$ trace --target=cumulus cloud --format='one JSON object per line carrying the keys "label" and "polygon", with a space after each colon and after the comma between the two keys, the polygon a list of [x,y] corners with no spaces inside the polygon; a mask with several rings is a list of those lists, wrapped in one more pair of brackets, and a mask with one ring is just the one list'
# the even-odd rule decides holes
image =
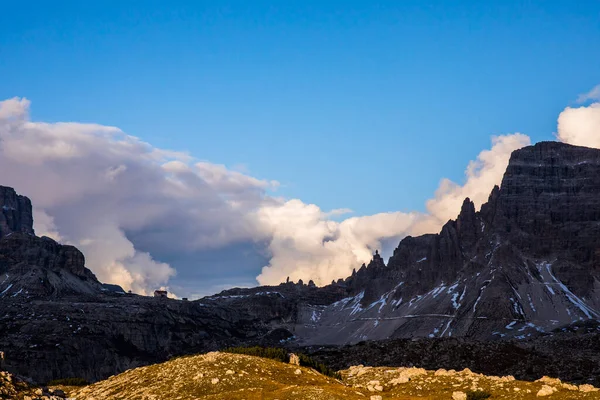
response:
{"label": "cumulus cloud", "polygon": [[253,211],[268,201],[264,195],[264,189],[277,184],[227,170],[223,167],[194,162],[188,155],[154,148],[134,137],[126,135],[117,128],[93,124],[32,122],[29,118],[29,101],[16,98],[0,102],[0,175],[2,184],[12,186],[32,199],[35,209],[35,226],[38,232],[79,247],[86,256],[87,264],[101,280],[121,284],[126,288],[143,293],[167,283],[176,273],[172,266],[154,259],[150,251],[141,251],[139,247],[175,252],[199,251],[249,239],[262,239],[262,232],[256,228]]}
{"label": "cumulus cloud", "polygon": [[261,209],[259,215],[262,226],[268,227],[273,236],[269,246],[271,254],[270,264],[264,268],[257,279],[262,284],[275,284],[283,281],[289,276],[293,281],[312,279],[320,286],[336,279],[348,276],[354,268],[369,262],[375,249],[381,249],[383,241],[393,239],[397,242],[405,236],[436,232],[450,219],[456,218],[465,197],[469,197],[479,206],[486,201],[494,185],[500,183],[512,152],[530,143],[529,136],[518,134],[492,137],[492,148],[481,152],[475,161],[470,162],[465,173],[465,183],[460,185],[447,179],[442,180],[434,198],[427,202],[428,213],[414,213],[392,212],[360,217],[351,217],[340,222],[330,221],[328,213],[324,213],[319,207],[292,200]]}
{"label": "cumulus cloud", "polygon": [[35,223],[35,231],[38,236],[46,236],[51,238],[58,242],[62,242],[63,240],[62,236],[60,235],[54,222],[54,218],[46,213],[45,211],[38,208],[33,208],[33,216]]}
{"label": "cumulus cloud", "polygon": [[[348,276],[354,268],[371,260],[373,249],[380,249],[384,241],[391,239],[397,241],[407,235],[417,235],[425,233],[438,232],[443,224],[456,217],[465,198],[469,197],[478,208],[486,201],[494,185],[500,184],[511,154],[515,150],[532,143],[527,135],[517,133],[492,137],[492,148],[483,151],[466,167],[464,183],[459,184],[443,178],[433,198],[426,202],[427,214],[394,212],[361,217],[354,217],[338,222],[328,219],[337,213],[325,213],[315,205],[309,205],[297,200],[286,201],[261,209],[259,215],[262,226],[266,226],[272,237],[269,247],[271,257],[269,265],[265,266],[257,280],[263,284],[275,284],[284,280],[288,276],[292,279],[312,279],[318,284],[327,284],[333,279]],[[600,148],[600,101],[585,107],[573,108],[567,107],[558,118],[558,140],[572,144]],[[600,100],[600,85],[580,97],[578,101]]]}
{"label": "cumulus cloud", "polygon": [[529,137],[519,134],[493,137],[491,149],[482,152],[468,165],[463,185],[443,179],[433,199],[427,202],[427,213],[392,212],[334,220],[352,211],[342,208],[328,212],[297,199],[272,198],[268,193],[278,187],[278,182],[256,178],[225,166],[197,160],[190,155],[156,148],[113,127],[94,124],[33,122],[29,117],[29,101],[17,98],[0,102],[0,183],[12,186],[33,200],[36,232],[77,246],[85,253],[87,264],[102,281],[117,283],[136,292],[147,293],[155,288],[169,285],[176,273],[190,285],[199,286],[189,293],[202,291],[201,286],[209,281],[196,273],[200,269],[211,271],[210,287],[217,287],[228,276],[236,275],[251,260],[263,263],[254,267],[257,272],[264,266],[257,280],[262,284],[277,284],[287,277],[324,284],[348,275],[353,269],[370,260],[375,249],[381,249],[384,243],[397,242],[404,236],[435,232],[450,218],[455,218],[465,197],[470,197],[479,205],[485,201],[493,185],[499,183],[512,151],[529,143]]}
{"label": "cumulus cloud", "polygon": [[557,138],[561,141],[570,144],[591,147],[600,148],[600,103],[596,102],[589,105],[576,108],[568,107],[560,113],[558,119]]}
{"label": "cumulus cloud", "polygon": [[381,248],[381,241],[387,238],[404,236],[420,217],[418,213],[383,213],[370,216],[348,218],[340,222],[329,220],[330,213],[323,212],[319,207],[313,204],[306,204],[299,200],[290,200],[261,208],[258,213],[260,224],[270,232],[272,236],[269,246],[271,259],[269,265],[264,267],[257,279],[262,284],[275,284],[283,281],[288,277],[295,281],[313,279],[317,285],[329,284],[332,280],[347,276],[356,267],[369,260],[374,250]]}

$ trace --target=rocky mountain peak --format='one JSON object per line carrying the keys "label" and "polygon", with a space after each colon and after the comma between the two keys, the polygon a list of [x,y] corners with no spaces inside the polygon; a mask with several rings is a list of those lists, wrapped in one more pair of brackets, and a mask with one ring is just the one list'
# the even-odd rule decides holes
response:
{"label": "rocky mountain peak", "polygon": [[462,207],[461,205],[461,210],[457,218],[457,227],[460,231],[462,225],[468,225],[463,229],[467,229],[472,221],[476,220],[476,215],[474,203],[473,203],[468,196],[463,202]]}
{"label": "rocky mountain peak", "polygon": [[456,230],[461,242],[461,246],[464,248],[473,246],[477,240],[480,234],[480,228],[481,224],[475,210],[475,205],[467,196],[462,205],[461,210],[456,220]]}
{"label": "rocky mountain peak", "polygon": [[483,221],[484,225],[482,230],[486,228],[493,223],[496,207],[496,203],[499,196],[500,191],[500,187],[497,185],[495,185],[490,194],[487,202],[482,205],[479,213]]}
{"label": "rocky mountain peak", "polygon": [[579,262],[592,263],[597,266],[600,261],[600,254],[596,252],[600,230],[600,150],[554,142],[542,142],[514,151],[502,181],[495,205],[493,225],[498,232],[502,232],[518,248],[540,257],[550,257],[559,253]]}
{"label": "rocky mountain peak", "polygon": [[385,267],[385,263],[383,259],[379,253],[376,249],[372,259],[369,263],[367,267],[367,268],[371,269],[372,268],[380,268]]}
{"label": "rocky mountain peak", "polygon": [[0,186],[0,238],[15,232],[19,232],[34,235],[33,225],[32,206],[31,201],[26,197],[17,194],[14,189],[10,187]]}
{"label": "rocky mountain peak", "polygon": [[[418,336],[433,337],[465,336],[486,339],[509,337],[521,340],[561,329],[569,329],[570,324],[600,319],[600,182],[600,150],[552,142],[543,142],[514,151],[501,184],[492,189],[487,203],[477,212],[472,201],[466,197],[456,219],[448,221],[439,233],[405,238],[400,242],[386,266],[377,253],[366,269],[362,268],[348,280],[349,297],[321,313],[320,326],[308,342],[346,343],[360,340]],[[347,335],[332,331],[343,322],[348,325]]]}
{"label": "rocky mountain peak", "polygon": [[101,290],[101,285],[92,272],[85,267],[85,259],[82,253],[76,248],[72,246],[59,244],[51,238],[35,236],[33,228],[32,207],[31,201],[26,197],[17,194],[13,188],[0,185],[0,297],[17,296],[30,297],[57,296],[71,294],[93,294]]}

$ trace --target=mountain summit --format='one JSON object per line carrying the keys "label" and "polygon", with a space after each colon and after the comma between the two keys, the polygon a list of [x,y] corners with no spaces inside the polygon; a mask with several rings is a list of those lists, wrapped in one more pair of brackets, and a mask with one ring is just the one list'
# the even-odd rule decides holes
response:
{"label": "mountain summit", "polygon": [[573,146],[555,142],[542,142],[513,152],[500,187],[494,187],[487,202],[476,213],[474,205],[467,197],[457,218],[446,223],[439,234],[431,234],[403,239],[385,266],[377,253],[369,265],[345,280],[350,296],[318,310],[318,318],[299,327],[299,337],[311,344],[324,343],[340,344],[394,337],[468,337],[480,339],[511,337],[522,339],[555,331],[581,321],[596,321],[600,314],[600,150]]}
{"label": "mountain summit", "polygon": [[55,296],[87,294],[92,295],[101,290],[101,285],[91,271],[85,267],[85,260],[83,254],[73,246],[59,244],[51,238],[35,236],[33,227],[32,206],[31,201],[25,196],[17,195],[13,188],[0,186],[0,297],[22,297],[27,298],[45,296]]}

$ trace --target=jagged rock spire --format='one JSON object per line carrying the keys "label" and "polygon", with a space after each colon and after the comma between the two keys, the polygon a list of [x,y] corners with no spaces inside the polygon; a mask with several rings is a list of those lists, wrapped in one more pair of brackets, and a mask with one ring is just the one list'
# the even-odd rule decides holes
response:
{"label": "jagged rock spire", "polygon": [[481,230],[479,225],[480,225],[475,209],[474,203],[467,197],[463,202],[460,213],[457,218],[456,223],[456,229],[462,246],[470,247],[475,243]]}
{"label": "jagged rock spire", "polygon": [[383,259],[380,255],[378,251],[379,250],[375,250],[375,254],[374,254],[372,259],[368,266],[368,268],[377,267],[385,267],[385,263]]}

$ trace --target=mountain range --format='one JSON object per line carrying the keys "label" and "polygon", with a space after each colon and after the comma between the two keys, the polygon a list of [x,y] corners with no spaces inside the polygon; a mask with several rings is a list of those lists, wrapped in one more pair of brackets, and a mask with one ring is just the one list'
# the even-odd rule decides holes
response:
{"label": "mountain range", "polygon": [[[325,359],[335,354],[340,361],[371,340],[389,350],[412,343],[419,348],[435,347],[447,355],[463,354],[455,360],[440,355],[440,364],[462,362],[462,367],[477,368],[476,353],[495,359],[493,374],[511,373],[519,378],[540,377],[553,367],[560,378],[584,382],[600,368],[600,150],[552,142],[543,142],[517,150],[512,154],[500,186],[496,186],[479,212],[467,197],[456,219],[448,221],[438,233],[402,239],[387,264],[376,251],[371,261],[347,277],[324,287],[299,282],[245,289],[232,289],[194,301],[145,297],[127,293],[115,285],[102,284],[86,266],[83,254],[77,249],[34,234],[31,202],[10,188],[0,186],[0,350],[6,353],[6,367],[12,372],[28,376],[39,382],[66,377],[80,377],[92,381],[141,365],[165,360],[173,356],[215,350],[232,345],[259,344],[302,348]],[[514,371],[518,362],[505,352],[510,347],[542,364]],[[362,353],[362,364],[376,364],[367,351]],[[564,346],[569,351],[552,353],[556,347]],[[475,346],[484,350],[463,355]],[[419,363],[418,356],[402,362]],[[546,360],[558,365],[543,365]],[[358,362],[348,359],[348,366]]]}

